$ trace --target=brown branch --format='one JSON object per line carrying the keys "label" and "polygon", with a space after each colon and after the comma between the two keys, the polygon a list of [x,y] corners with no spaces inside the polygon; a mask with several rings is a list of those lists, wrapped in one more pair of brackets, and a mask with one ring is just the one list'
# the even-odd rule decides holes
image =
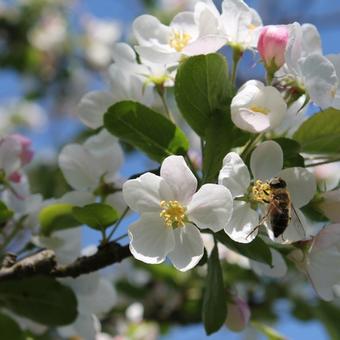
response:
{"label": "brown branch", "polygon": [[6,281],[4,280],[26,278],[38,275],[42,275],[54,277],[72,277],[74,278],[84,274],[90,273],[115,263],[120,262],[131,255],[130,251],[128,246],[123,246],[113,241],[104,245],[100,245],[96,253],[89,256],[81,256],[73,262],[67,265],[59,265],[57,264],[54,251],[50,250],[44,250],[38,253],[23,259],[9,267],[4,267],[0,269],[0,281]]}

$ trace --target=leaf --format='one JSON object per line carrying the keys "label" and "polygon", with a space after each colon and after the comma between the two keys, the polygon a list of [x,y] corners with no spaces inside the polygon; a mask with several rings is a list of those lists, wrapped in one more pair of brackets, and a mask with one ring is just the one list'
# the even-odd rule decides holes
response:
{"label": "leaf", "polygon": [[210,118],[216,110],[227,107],[232,97],[232,86],[228,74],[228,65],[225,57],[219,54],[210,54],[206,55],[201,55],[192,57],[183,62],[178,69],[175,84],[175,95],[178,106],[183,116],[196,133],[205,139],[206,133],[206,129],[209,124]]}
{"label": "leaf", "polygon": [[316,306],[313,306],[312,310],[314,311],[314,317],[321,321],[327,331],[329,335],[329,339],[338,339],[339,337],[339,318],[340,308],[332,303],[326,302],[320,300]]}
{"label": "leaf", "polygon": [[31,278],[18,280],[11,280],[0,283],[0,300],[2,305],[17,314],[48,326],[58,326],[70,324],[77,318],[77,300],[72,290],[54,279],[47,277],[35,277]]}
{"label": "leaf", "polygon": [[5,224],[8,220],[12,218],[14,214],[14,212],[7,207],[4,203],[0,201],[0,225],[3,224]]}
{"label": "leaf", "polygon": [[144,152],[153,160],[160,162],[166,157],[173,154],[184,154],[188,149],[189,143],[184,133],[174,124],[162,115],[139,103],[130,101],[122,101],[110,107],[104,116],[104,125],[109,132],[114,135]]}
{"label": "leaf", "polygon": [[95,203],[80,207],[74,207],[72,211],[75,218],[79,223],[88,225],[88,226],[97,230],[104,230],[108,227],[112,225],[118,220],[119,216],[118,212],[113,208],[109,205],[104,204],[100,203]]}
{"label": "leaf", "polygon": [[266,336],[268,340],[286,340],[287,338],[283,336],[275,330],[272,328],[260,322],[256,321],[252,321],[251,323],[253,327]]}
{"label": "leaf", "polygon": [[227,314],[227,303],[223,280],[223,276],[221,267],[218,255],[218,250],[217,245],[215,245],[208,260],[208,270],[203,300],[202,313],[202,318],[206,332],[209,335],[219,330],[226,320]]}
{"label": "leaf", "polygon": [[272,140],[276,142],[281,146],[283,152],[284,160],[283,168],[296,167],[304,167],[304,159],[300,154],[301,150],[301,146],[300,145],[297,141],[287,138],[278,138]]}
{"label": "leaf", "polygon": [[5,340],[5,339],[12,340],[25,340],[24,334],[23,333],[17,323],[11,318],[5,314],[0,313],[0,322],[1,338]]}
{"label": "leaf", "polygon": [[307,153],[326,154],[340,154],[340,110],[336,110],[331,108],[324,111],[322,111],[314,115],[304,122],[295,133],[293,138],[300,143],[302,151]]}
{"label": "leaf", "polygon": [[256,237],[253,241],[247,244],[240,243],[233,241],[223,230],[215,234],[216,239],[223,244],[228,248],[244,256],[256,261],[267,264],[267,265],[272,266],[272,255],[269,247],[260,237]]}
{"label": "leaf", "polygon": [[43,208],[39,214],[39,219],[41,227],[41,232],[44,236],[48,236],[54,231],[72,228],[78,226],[79,226],[79,222],[73,217],[72,210],[74,206],[70,204],[66,203],[56,203]]}

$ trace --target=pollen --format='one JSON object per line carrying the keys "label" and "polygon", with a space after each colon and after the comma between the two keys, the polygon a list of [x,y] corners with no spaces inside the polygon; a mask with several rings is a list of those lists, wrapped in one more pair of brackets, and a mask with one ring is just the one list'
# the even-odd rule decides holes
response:
{"label": "pollen", "polygon": [[174,200],[175,201],[161,201],[160,204],[162,210],[160,214],[160,217],[164,219],[166,226],[175,228],[179,227],[183,227],[185,224],[186,212],[186,208],[182,206],[179,202]]}
{"label": "pollen", "polygon": [[268,203],[270,200],[271,191],[269,183],[260,181],[261,180],[257,180],[253,186],[252,189],[252,196],[253,200],[259,202],[264,203]]}
{"label": "pollen", "polygon": [[265,107],[254,105],[249,108],[251,111],[261,113],[266,115],[269,114],[270,110]]}
{"label": "pollen", "polygon": [[172,35],[168,44],[178,52],[180,52],[187,46],[191,39],[191,35],[187,33],[183,32],[173,31]]}
{"label": "pollen", "polygon": [[259,26],[257,26],[253,24],[248,24],[248,26],[247,26],[250,31],[256,30],[255,29]]}

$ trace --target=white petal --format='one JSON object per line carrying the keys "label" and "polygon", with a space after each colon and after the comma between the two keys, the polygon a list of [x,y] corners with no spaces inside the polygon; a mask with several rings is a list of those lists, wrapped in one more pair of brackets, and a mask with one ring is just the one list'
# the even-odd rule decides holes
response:
{"label": "white petal", "polygon": [[146,263],[155,264],[163,262],[170,251],[174,250],[175,242],[173,229],[166,226],[159,215],[154,213],[145,213],[147,214],[142,214],[140,220],[132,224],[129,228],[130,248],[131,252],[135,258]]}
{"label": "white petal", "polygon": [[85,191],[70,191],[63,195],[58,201],[62,203],[68,203],[79,206],[84,206],[88,204],[94,203],[96,198],[95,197],[92,193]]}
{"label": "white petal", "polygon": [[198,192],[194,194],[191,202],[189,203],[187,213],[188,217],[192,222],[196,223],[199,228],[208,228],[215,232],[216,232],[224,228],[230,220],[233,208],[233,200],[230,191],[222,185],[210,184],[205,184],[200,188]]}
{"label": "white petal", "polygon": [[131,209],[137,211],[141,213],[146,212],[160,212],[160,202],[163,200],[168,200],[175,199],[174,195],[168,185],[163,178],[151,173],[146,173],[141,176],[137,179],[129,180],[123,184],[123,195],[126,202]]}
{"label": "white petal", "polygon": [[237,242],[244,243],[249,243],[255,238],[258,233],[258,229],[254,229],[258,226],[259,220],[259,216],[257,212],[252,209],[248,203],[238,201],[234,201],[233,215],[228,225],[224,229],[230,238]]}
{"label": "white petal", "polygon": [[108,92],[100,91],[94,91],[86,94],[81,100],[78,106],[78,114],[80,119],[84,124],[90,128],[95,129],[101,127],[103,124],[103,116],[106,112],[109,107],[114,104],[114,99],[112,95]]}
{"label": "white petal", "polygon": [[108,195],[105,202],[110,205],[115,209],[121,214],[123,213],[127,206],[127,205],[124,200],[124,198],[122,192],[118,192]]}
{"label": "white petal", "polygon": [[270,128],[270,123],[269,116],[260,112],[253,111],[246,108],[240,108],[237,112],[233,111],[232,118],[233,123],[239,128],[246,131],[253,133],[258,133],[266,131]]}
{"label": "white petal", "polygon": [[178,62],[181,56],[181,54],[177,52],[173,52],[170,48],[168,49],[156,49],[150,46],[135,46],[135,48],[139,55],[144,59],[154,63],[167,64],[174,64]]}
{"label": "white petal", "polygon": [[96,161],[92,156],[91,153],[82,146],[78,144],[71,144],[64,147],[61,152],[59,156],[59,166],[68,183],[75,189],[79,190],[86,189],[94,189],[98,183],[100,176],[102,175],[98,166],[99,165]]}
{"label": "white petal", "polygon": [[133,26],[133,31],[136,38],[140,45],[151,45],[152,43],[159,44],[168,44],[169,40],[169,36],[171,31],[170,28],[164,25],[156,18],[150,15],[142,15],[135,19]]}
{"label": "white petal", "polygon": [[181,12],[176,15],[173,19],[170,24],[170,27],[176,31],[186,33],[190,35],[191,39],[195,39],[197,37],[198,33],[198,28],[195,22],[194,13],[186,11],[187,12]]}
{"label": "white petal", "polygon": [[9,136],[9,137],[1,139],[0,142],[0,169],[4,170],[6,175],[10,175],[13,172],[19,169],[21,165],[20,156],[20,155],[22,148],[20,144],[16,139]]}
{"label": "white petal", "polygon": [[244,194],[247,190],[250,184],[250,175],[247,167],[242,160],[238,154],[234,152],[229,152],[225,157],[223,161],[223,166],[219,174],[218,180],[219,184],[223,185],[229,189],[233,197],[240,196]]}
{"label": "white petal", "polygon": [[331,106],[335,96],[337,87],[337,78],[334,66],[327,58],[321,55],[317,54],[313,54],[299,60],[299,66],[304,79],[303,80],[304,84],[311,99],[314,102],[322,108],[327,108]]}
{"label": "white petal", "polygon": [[266,264],[259,262],[251,260],[250,259],[250,264],[252,269],[257,275],[261,276],[263,275],[271,277],[276,278],[284,277],[286,275],[287,271],[287,265],[285,261],[280,253],[274,249],[270,249],[272,256],[272,267]]}
{"label": "white petal", "polygon": [[167,255],[175,267],[179,270],[184,272],[193,268],[199,262],[203,255],[204,251],[204,247],[202,238],[198,229],[194,226],[190,224],[186,224],[186,226],[178,228],[174,230],[175,244],[174,249]]}
{"label": "white petal", "polygon": [[216,52],[226,44],[226,38],[222,36],[216,35],[208,35],[201,37],[196,40],[185,47],[182,51],[185,54],[189,56],[199,55],[202,54],[206,55],[207,54]]}
{"label": "white petal", "polygon": [[163,161],[160,172],[160,175],[166,182],[175,194],[175,199],[185,204],[189,202],[196,191],[197,187],[197,180],[188,166],[182,156],[169,156]]}
{"label": "white petal", "polygon": [[288,190],[291,196],[292,202],[295,208],[299,208],[304,206],[311,201],[314,196],[316,192],[316,182],[314,174],[308,171],[307,169],[298,167],[288,168],[281,171],[278,175],[279,176],[286,181]]}
{"label": "white petal", "polygon": [[302,46],[303,52],[305,56],[315,53],[322,55],[322,51],[321,40],[320,35],[317,29],[314,25],[307,23],[308,24],[304,24],[301,26],[302,32]]}
{"label": "white petal", "polygon": [[279,144],[275,142],[271,141],[265,141],[257,146],[252,153],[250,161],[250,165],[254,178],[262,180],[268,180],[276,176],[282,168],[283,164],[283,153],[281,148]]}

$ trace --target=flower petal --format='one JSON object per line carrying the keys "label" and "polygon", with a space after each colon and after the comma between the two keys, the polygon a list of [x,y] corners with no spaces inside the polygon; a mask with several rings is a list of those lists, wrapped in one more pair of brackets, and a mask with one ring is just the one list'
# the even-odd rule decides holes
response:
{"label": "flower petal", "polygon": [[133,210],[137,211],[141,213],[150,212],[160,212],[161,208],[159,203],[163,200],[169,200],[174,199],[174,195],[168,185],[164,179],[154,174],[150,173],[146,173],[136,179],[130,180],[124,183],[122,189],[124,198],[129,207]]}
{"label": "flower petal", "polygon": [[101,175],[99,165],[96,160],[91,154],[91,153],[82,146],[78,144],[71,144],[64,147],[61,152],[59,156],[59,166],[62,171],[64,176],[67,181],[73,188],[78,190],[87,189],[94,189],[98,183],[99,179]]}
{"label": "flower petal", "polygon": [[279,176],[286,181],[288,190],[291,196],[292,202],[295,208],[299,208],[304,206],[311,201],[314,196],[316,192],[316,182],[314,174],[308,171],[307,169],[299,167],[292,168],[288,168],[281,171],[278,175]]}
{"label": "flower petal", "polygon": [[112,95],[108,92],[102,91],[94,91],[86,94],[81,100],[78,106],[78,114],[80,119],[84,124],[90,128],[95,129],[101,127],[103,124],[103,116],[109,107],[114,103],[114,99]]}
{"label": "flower petal", "polygon": [[234,152],[229,152],[225,157],[223,161],[223,166],[219,174],[218,180],[219,184],[223,185],[229,189],[233,197],[239,196],[243,195],[246,191],[250,184],[250,175],[247,167],[242,160],[238,154]]}
{"label": "flower petal", "polygon": [[257,212],[252,209],[248,203],[238,201],[234,201],[233,215],[228,225],[224,229],[230,238],[237,242],[242,243],[248,243],[252,241],[256,236],[258,234],[258,230],[254,228],[256,228],[259,222],[259,216]]}
{"label": "flower petal", "polygon": [[224,228],[230,220],[233,208],[233,202],[231,194],[229,190],[223,186],[215,184],[205,184],[200,188],[198,192],[193,195],[192,200],[189,204],[187,213],[188,217],[192,222],[196,223],[199,228],[208,228],[215,232],[216,232]]}
{"label": "flower petal", "polygon": [[186,224],[186,226],[178,228],[174,230],[175,244],[174,249],[167,255],[175,267],[179,270],[184,272],[193,268],[199,262],[202,257],[204,253],[204,246],[202,238],[199,231],[196,227],[191,224]]}
{"label": "flower petal", "polygon": [[285,276],[287,272],[287,265],[285,261],[280,253],[274,249],[270,249],[272,256],[272,267],[266,264],[259,262],[251,260],[250,259],[250,264],[252,269],[255,273],[261,277],[263,275],[275,278],[280,278]]}
{"label": "flower petal", "polygon": [[169,156],[163,161],[160,172],[160,175],[166,182],[171,188],[175,195],[175,199],[185,204],[189,202],[196,191],[197,187],[197,180],[187,165],[183,157],[181,156]]}
{"label": "flower petal", "polygon": [[173,229],[166,226],[158,214],[152,213],[146,213],[141,215],[141,219],[131,225],[130,226],[128,232],[130,240],[130,248],[131,252],[135,258],[146,263],[155,264],[163,262],[168,253],[173,250],[175,246],[175,242]]}
{"label": "flower petal", "polygon": [[268,180],[276,176],[282,168],[283,164],[283,153],[281,148],[279,144],[273,141],[267,141],[258,145],[252,153],[250,161],[250,167],[252,172],[255,179]]}

